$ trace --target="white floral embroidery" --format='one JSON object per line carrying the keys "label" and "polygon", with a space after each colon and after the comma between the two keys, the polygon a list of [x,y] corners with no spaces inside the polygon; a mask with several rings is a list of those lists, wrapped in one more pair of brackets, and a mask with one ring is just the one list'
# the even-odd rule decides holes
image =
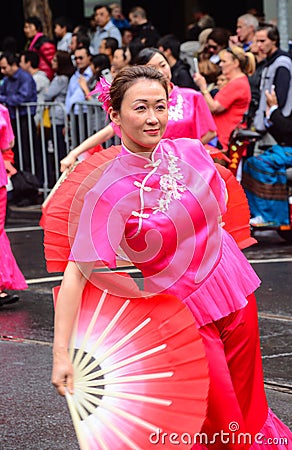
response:
{"label": "white floral embroidery", "polygon": [[169,105],[168,112],[168,118],[169,120],[178,121],[183,119],[184,118],[183,111],[183,98],[181,94],[178,94],[177,97],[177,101],[175,105]]}
{"label": "white floral embroidery", "polygon": [[[168,173],[161,176],[160,179],[160,189],[162,193],[161,197],[158,200],[158,206],[152,209],[154,214],[158,212],[158,211],[163,212],[167,211],[172,200],[175,199],[181,199],[182,195],[180,194],[186,190],[185,185],[181,184],[183,176],[180,172],[180,168],[175,164],[178,159],[171,151],[166,156],[169,162],[168,167]],[[180,182],[180,184],[177,183]]]}
{"label": "white floral embroidery", "polygon": [[[173,199],[181,199],[181,193],[185,191],[186,187],[182,184],[183,176],[179,167],[177,167],[176,163],[178,159],[171,151],[165,154],[168,161],[168,173],[161,175],[159,183],[160,185],[161,196],[158,200],[158,206],[152,208],[154,214],[158,212],[164,212],[168,210],[170,204]],[[144,192],[149,192],[153,189],[146,185],[147,181],[155,174],[162,161],[159,159],[143,166],[146,168],[152,167],[152,169],[143,180],[142,183],[136,180],[133,184],[139,188],[140,204],[140,211],[132,211],[132,216],[139,218],[138,228],[137,231],[133,237],[137,236],[141,231],[143,220],[149,218],[149,214],[144,213],[145,204],[144,199]]]}

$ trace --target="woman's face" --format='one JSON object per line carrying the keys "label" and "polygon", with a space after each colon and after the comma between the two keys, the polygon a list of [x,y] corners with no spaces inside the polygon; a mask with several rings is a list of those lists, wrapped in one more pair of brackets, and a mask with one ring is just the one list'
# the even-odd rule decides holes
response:
{"label": "woman's face", "polygon": [[161,140],[167,124],[168,117],[166,93],[162,85],[157,80],[140,79],[129,87],[126,92],[122,101],[120,112],[110,110],[111,120],[120,127],[122,135],[122,141],[129,150],[135,153],[151,152]]}
{"label": "woman's face", "polygon": [[219,64],[222,70],[223,75],[225,76],[228,81],[229,79],[231,74],[233,73],[234,69],[238,68],[238,63],[237,59],[235,59],[231,53],[227,51],[223,51],[220,55],[221,60]]}
{"label": "woman's face", "polygon": [[172,80],[171,79],[171,71],[170,67],[168,63],[163,56],[158,53],[155,53],[154,55],[149,61],[146,65],[154,68],[167,78],[168,81]]}

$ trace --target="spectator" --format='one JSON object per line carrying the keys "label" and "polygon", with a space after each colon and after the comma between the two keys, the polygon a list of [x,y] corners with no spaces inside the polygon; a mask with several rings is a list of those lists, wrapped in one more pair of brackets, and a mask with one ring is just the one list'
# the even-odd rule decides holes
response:
{"label": "spectator", "polygon": [[61,50],[65,51],[70,52],[70,46],[72,35],[72,26],[71,21],[67,18],[63,16],[61,16],[54,19],[53,23],[54,29],[54,33],[57,40],[57,50]]}
{"label": "spectator", "polygon": [[128,47],[131,42],[132,42],[133,38],[133,33],[130,27],[128,28],[124,28],[121,30],[122,40],[122,46],[124,46]]}
{"label": "spectator", "polygon": [[235,127],[239,125],[248,109],[251,98],[251,92],[247,74],[252,74],[255,69],[255,62],[254,55],[250,52],[245,52],[241,47],[233,46],[235,47],[225,49],[220,52],[220,57],[221,61],[219,65],[228,82],[213,98],[207,88],[207,84],[206,80],[201,74],[197,73],[194,75],[195,79],[203,94],[213,116],[216,124],[219,143],[219,148],[223,148],[227,152],[229,139],[231,133]]}
{"label": "spectator", "polygon": [[[82,112],[85,117],[87,113],[87,107],[78,105],[79,102],[85,102],[85,97],[84,93],[80,84],[80,78],[83,77],[87,82],[93,76],[93,72],[91,66],[91,55],[88,48],[83,48],[76,48],[74,56],[75,57],[76,69],[74,73],[71,77],[69,83],[65,101],[66,112],[69,116],[72,111],[75,119],[76,127],[75,127],[77,134],[77,141],[80,141],[79,130],[78,122],[79,124],[78,115]],[[85,127],[88,121],[84,120]],[[87,130],[85,130],[85,134],[87,134]]]}
{"label": "spectator", "polygon": [[38,53],[40,58],[39,69],[44,71],[47,75],[50,80],[53,78],[54,73],[51,64],[54,55],[56,50],[56,46],[49,38],[49,37],[43,34],[43,28],[41,20],[36,16],[31,16],[25,19],[24,26],[24,33],[27,39],[25,49],[32,50]]}
{"label": "spectator", "polygon": [[210,58],[211,62],[217,64],[220,62],[220,58],[219,54],[221,51],[229,46],[229,38],[231,34],[228,30],[224,28],[216,27],[208,35],[206,47],[207,49],[210,54]]}
{"label": "spectator", "polygon": [[125,28],[129,28],[130,24],[128,20],[125,17],[122,11],[121,5],[118,3],[113,3],[109,5],[111,9],[111,20],[116,27],[122,32]]}
{"label": "spectator", "polygon": [[200,44],[199,47],[197,51],[198,59],[200,61],[208,59],[209,60],[211,55],[207,47],[208,39],[208,38],[210,34],[213,30],[213,28],[207,28],[203,30],[202,30],[198,37],[199,43]]}
{"label": "spectator", "polygon": [[182,87],[186,87],[194,89],[199,90],[193,79],[190,74],[190,67],[179,58],[180,48],[180,41],[172,34],[168,34],[158,39],[157,47],[166,57],[171,69],[171,81],[176,85]]}
{"label": "spectator", "polygon": [[[19,59],[16,55],[9,52],[3,52],[0,57],[0,69],[3,76],[4,74],[3,82],[0,86],[0,102],[6,105],[9,111],[14,136],[21,135],[21,148],[15,143],[14,151],[15,157],[15,165],[18,171],[20,169],[27,171],[32,171],[31,152],[33,150],[36,167],[36,173],[41,184],[43,180],[42,163],[42,155],[38,144],[36,124],[34,118],[36,111],[36,106],[26,107],[21,104],[27,102],[37,102],[37,91],[36,84],[31,74],[19,67]],[[16,112],[17,107],[19,110],[19,122],[20,130],[17,129]],[[31,145],[29,131],[29,125],[30,124],[32,133],[31,134],[33,141],[33,149]],[[22,167],[19,166],[22,162]]]}
{"label": "spectator", "polygon": [[257,30],[259,24],[257,18],[252,14],[247,13],[242,15],[238,17],[237,22],[236,31],[236,35],[230,37],[230,45],[236,45],[241,46],[246,51],[251,51],[251,46],[254,40],[255,36],[256,28]]}
{"label": "spectator", "polygon": [[119,48],[119,44],[116,38],[108,37],[103,39],[102,40],[99,49],[99,53],[101,53],[105,54],[109,57],[110,61],[111,62],[112,62],[113,56],[114,53],[117,48]]}
{"label": "spectator", "polygon": [[75,65],[74,54],[76,49],[79,48],[85,48],[89,49],[89,50],[92,55],[92,48],[90,44],[90,38],[86,30],[88,30],[83,28],[76,31],[73,31],[69,47],[70,48],[69,52],[71,53],[72,59],[73,64]]}
{"label": "spectator", "polygon": [[[50,81],[45,72],[39,69],[39,54],[31,50],[25,50],[20,53],[20,62],[19,64],[22,69],[30,73],[33,77],[35,81],[37,90],[37,103],[44,103],[44,93],[48,88],[50,84]],[[41,106],[36,109],[35,119],[36,125],[39,126],[42,118],[41,115],[43,109]]]}
{"label": "spectator", "polygon": [[[44,94],[44,100],[50,102],[62,103],[64,106],[70,78],[74,74],[75,70],[74,66],[72,62],[71,56],[68,52],[61,50],[57,50],[52,60],[52,64],[55,74],[49,86]],[[56,125],[57,148],[59,161],[66,155],[67,151],[64,135],[65,118],[64,111],[61,105],[57,105],[53,108],[51,108],[51,121],[54,121]]]}
{"label": "spectator", "polygon": [[186,33],[186,40],[189,41],[197,41],[202,30],[206,29],[207,28],[214,28],[215,26],[215,21],[212,16],[210,16],[204,8],[197,7],[193,7],[193,14],[194,22],[189,25],[188,25]]}
{"label": "spectator", "polygon": [[120,30],[115,26],[111,20],[111,8],[107,5],[96,5],[94,8],[94,16],[96,24],[96,30],[93,37],[91,41],[92,51],[94,55],[100,52],[101,41],[105,38],[109,37],[116,38],[118,42],[118,46],[122,46],[122,38]]}
{"label": "spectator", "polygon": [[270,225],[277,226],[290,224],[290,217],[289,206],[287,200],[287,180],[286,169],[292,166],[292,114],[286,117],[282,113],[278,105],[277,99],[274,89],[270,92],[265,92],[267,99],[266,122],[271,134],[277,143],[260,155],[248,157],[243,166],[242,183],[248,199],[252,218],[250,222],[254,226],[259,226]]}
{"label": "spectator", "polygon": [[125,47],[120,47],[122,48],[117,48],[114,53],[112,60],[111,69],[111,73],[113,77],[124,67],[128,65],[129,65],[131,58],[131,54],[129,48]]}
{"label": "spectator", "polygon": [[[250,51],[254,54],[256,62],[256,69],[254,73],[249,77],[249,81],[251,89],[251,93],[252,97],[250,105],[247,116],[247,125],[250,129],[253,125],[255,113],[259,106],[260,96],[260,89],[261,77],[265,62],[266,54],[261,50],[260,52],[258,45],[256,41],[256,36],[250,47]],[[249,145],[249,150],[248,154],[253,153],[254,143]]]}
{"label": "spectator", "polygon": [[91,66],[93,74],[91,78],[87,81],[85,77],[80,76],[79,83],[84,93],[86,99],[91,99],[96,97],[93,95],[89,97],[90,92],[94,90],[96,84],[100,79],[101,76],[105,78],[111,82],[112,80],[111,69],[111,65],[110,60],[108,56],[102,53],[92,56],[91,61]]}
{"label": "spectator", "polygon": [[147,18],[147,14],[145,9],[139,6],[136,6],[131,9],[129,13],[129,18],[131,27],[133,34],[133,40],[136,40],[140,42],[146,47],[156,47],[158,39],[160,38],[160,34],[157,30]]}
{"label": "spectator", "polygon": [[269,145],[275,143],[268,131],[265,125],[265,114],[267,105],[265,91],[271,92],[272,86],[274,86],[279,108],[284,116],[290,115],[292,102],[292,84],[291,80],[292,70],[292,62],[289,54],[279,48],[280,42],[280,37],[278,27],[267,24],[259,27],[256,33],[256,40],[259,50],[265,54],[266,58],[261,75],[259,107],[256,111],[253,123],[256,130],[261,132],[265,135],[261,142],[258,142],[257,145]]}

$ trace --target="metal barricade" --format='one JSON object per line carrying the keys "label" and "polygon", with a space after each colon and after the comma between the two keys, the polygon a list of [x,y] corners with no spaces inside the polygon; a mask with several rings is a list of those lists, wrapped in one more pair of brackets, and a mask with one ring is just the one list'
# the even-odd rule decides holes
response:
{"label": "metal barricade", "polygon": [[[77,102],[72,105],[70,116],[70,120],[72,143],[72,148],[74,148],[82,142],[88,137],[91,136],[99,130],[103,128],[109,121],[103,108],[101,103],[96,100],[87,100],[89,101]],[[107,148],[111,145],[117,145],[121,142],[118,136],[114,136],[114,138],[107,141],[103,144],[104,148]],[[76,108],[79,111],[76,114]]]}
{"label": "metal barricade", "polygon": [[[74,104],[69,117],[66,113],[64,104],[57,102],[49,102],[39,103],[37,102],[25,103],[16,108],[15,131],[15,148],[13,149],[17,154],[17,158],[20,170],[28,170],[37,175],[40,181],[40,189],[45,199],[60,176],[60,134],[62,131],[64,148],[61,150],[66,152],[63,157],[71,150],[106,125],[107,121],[106,115],[99,102],[95,101],[88,101],[84,102],[79,102],[79,115],[73,114]],[[20,107],[26,107],[27,113],[26,129],[23,128],[23,118],[20,114]],[[120,143],[120,139],[116,137],[102,144],[104,148]],[[62,111],[63,121],[63,126],[59,125],[60,121],[56,121],[56,109],[58,108],[60,118],[60,110]],[[39,123],[35,123],[35,118],[31,113],[31,108],[35,108],[37,105]],[[49,128],[47,125],[45,115],[45,110],[48,110],[50,121]]]}

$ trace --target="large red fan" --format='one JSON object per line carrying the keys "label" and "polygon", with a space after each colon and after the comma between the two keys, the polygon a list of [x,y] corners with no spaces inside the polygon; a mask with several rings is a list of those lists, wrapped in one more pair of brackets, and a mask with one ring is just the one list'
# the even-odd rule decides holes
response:
{"label": "large red fan", "polygon": [[[79,217],[83,204],[85,194],[93,187],[109,163],[120,151],[120,147],[113,146],[109,148],[96,153],[79,163],[74,169],[58,186],[54,191],[54,193],[44,205],[42,209],[42,215],[40,223],[44,230],[44,248],[47,267],[48,272],[63,272],[67,264],[70,251],[70,245],[78,228]],[[74,208],[71,207],[74,202]]]}
{"label": "large red fan", "polygon": [[[195,434],[199,432],[206,415],[208,390],[209,386],[208,367],[203,344],[191,313],[184,304],[174,296],[165,294],[145,297],[133,296],[135,283],[124,277],[129,286],[130,298],[112,295],[96,287],[101,281],[93,278],[85,287],[80,310],[71,340],[70,353],[74,369],[74,395],[65,394],[81,450],[111,450],[148,449],[154,447],[159,449],[170,448],[172,440],[176,442],[176,448],[188,449],[192,447]],[[111,284],[111,274],[93,274],[93,277],[106,277],[105,284]],[[54,291],[57,297],[58,288]]]}

